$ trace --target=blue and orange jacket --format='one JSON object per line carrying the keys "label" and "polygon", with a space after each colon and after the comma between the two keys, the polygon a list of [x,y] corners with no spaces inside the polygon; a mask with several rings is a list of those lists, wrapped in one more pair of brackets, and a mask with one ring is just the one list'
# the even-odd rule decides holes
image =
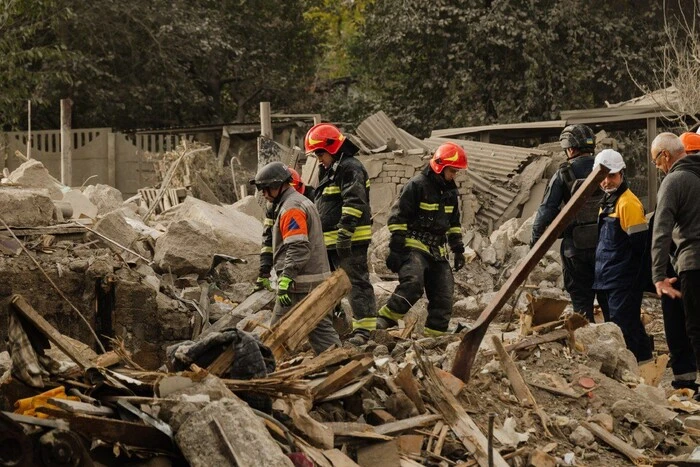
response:
{"label": "blue and orange jacket", "polygon": [[629,189],[624,181],[614,193],[606,195],[603,200],[599,218],[599,238],[596,250],[595,277],[593,287],[597,290],[608,290],[636,286],[642,286],[644,275],[642,270],[647,246],[648,225],[646,220],[642,203]]}

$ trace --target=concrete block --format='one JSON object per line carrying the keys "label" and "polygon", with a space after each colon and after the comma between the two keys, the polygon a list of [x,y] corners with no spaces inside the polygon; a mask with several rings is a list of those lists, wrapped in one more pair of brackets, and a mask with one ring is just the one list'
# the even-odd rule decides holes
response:
{"label": "concrete block", "polygon": [[[128,216],[134,216],[133,211],[127,208],[121,208],[107,214],[95,224],[93,229],[113,241],[145,257],[150,258],[151,254],[150,249],[142,239],[142,233],[130,224],[135,221]],[[105,241],[105,245],[129,262],[136,262],[136,257],[110,242]],[[94,237],[91,233],[87,237]]]}
{"label": "concrete block", "polygon": [[203,274],[207,272],[211,266],[213,255],[216,251],[218,246],[211,227],[198,221],[190,220],[180,220],[170,224],[167,232],[157,240],[155,250],[154,261],[159,271],[164,273],[169,272],[179,275],[191,273]]}
{"label": "concrete block", "polygon": [[599,324],[594,324],[575,330],[576,342],[582,344],[589,359],[602,364],[600,371],[611,378],[622,380],[623,372],[627,371],[639,377],[639,369],[634,355],[627,348],[621,330],[616,324],[610,322]]}
{"label": "concrete block", "polygon": [[98,215],[103,215],[109,212],[120,208],[124,202],[122,194],[119,190],[111,186],[103,184],[98,184],[96,185],[89,185],[83,190],[83,194],[92,204],[96,206]]}
{"label": "concrete block", "polygon": [[9,175],[8,180],[9,183],[19,185],[26,188],[40,188],[48,190],[50,198],[56,200],[61,200],[63,196],[63,190],[65,187],[52,177],[42,163],[35,159],[30,159],[22,164]]}
{"label": "concrete block", "polygon": [[216,427],[214,420],[221,426],[223,434],[231,445],[236,455],[238,465],[261,465],[294,467],[292,461],[286,457],[279,446],[266,429],[263,420],[253,413],[249,406],[238,398],[234,396],[211,403],[201,410],[192,413],[182,424],[175,437],[176,442],[189,464],[194,467],[208,467],[212,465],[232,465],[231,459],[222,448],[221,434]]}
{"label": "concrete block", "polygon": [[4,186],[0,188],[0,216],[10,227],[32,227],[50,225],[52,222],[54,211],[54,205],[46,190],[38,189],[32,189]]}

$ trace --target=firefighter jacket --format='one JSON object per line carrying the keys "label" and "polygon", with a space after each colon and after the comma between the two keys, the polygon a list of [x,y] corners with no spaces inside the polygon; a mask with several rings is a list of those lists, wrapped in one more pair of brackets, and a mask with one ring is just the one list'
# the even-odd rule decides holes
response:
{"label": "firefighter jacket", "polygon": [[272,243],[274,267],[278,277],[285,276],[294,280],[291,291],[299,293],[308,293],[317,285],[330,276],[330,268],[326,251],[323,241],[323,235],[319,215],[313,203],[290,187],[281,194],[278,202],[274,204],[274,222],[272,228]]}
{"label": "firefighter jacket", "polygon": [[369,177],[362,163],[351,155],[343,154],[329,169],[320,171],[321,179],[316,189],[315,202],[322,221],[325,245],[329,249],[334,249],[339,235],[351,236],[352,245],[366,245],[370,243],[372,234],[371,227],[372,223],[369,199]]}
{"label": "firefighter jacket", "polygon": [[388,221],[388,228],[392,235],[391,248],[403,246],[414,249],[438,259],[447,258],[447,244],[457,255],[464,252],[462,238],[457,185],[453,182],[446,182],[442,176],[434,172],[427,166],[422,172],[410,179],[401,191],[399,198],[392,207]]}
{"label": "firefighter jacket", "polygon": [[595,278],[593,288],[597,290],[607,290],[637,286],[641,286],[644,278],[643,263],[647,246],[648,225],[644,213],[643,205],[637,197],[629,190],[625,181],[619,187],[613,194],[607,194],[603,201],[599,217],[599,239],[596,251]]}
{"label": "firefighter jacket", "polygon": [[[262,246],[260,253],[260,258],[259,277],[269,277],[273,266],[272,229],[275,219],[275,204],[267,203],[267,208],[263,223]],[[315,193],[313,187],[305,186],[304,196],[313,201]]]}

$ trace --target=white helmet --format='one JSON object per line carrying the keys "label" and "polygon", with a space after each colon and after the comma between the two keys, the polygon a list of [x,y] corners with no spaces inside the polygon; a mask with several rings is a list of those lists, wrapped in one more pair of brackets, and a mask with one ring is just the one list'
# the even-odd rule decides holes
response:
{"label": "white helmet", "polygon": [[620,153],[614,150],[610,149],[605,149],[597,154],[595,158],[594,164],[594,168],[600,165],[604,165],[606,167],[610,169],[610,173],[613,174],[617,173],[626,168],[626,165]]}

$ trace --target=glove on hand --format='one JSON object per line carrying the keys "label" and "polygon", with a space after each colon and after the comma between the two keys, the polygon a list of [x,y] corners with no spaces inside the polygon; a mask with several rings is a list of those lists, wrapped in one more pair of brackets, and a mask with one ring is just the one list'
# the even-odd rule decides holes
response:
{"label": "glove on hand", "polygon": [[261,276],[256,279],[255,284],[253,289],[253,293],[261,290],[266,289],[269,291],[273,290],[269,277],[263,277]]}
{"label": "glove on hand", "polygon": [[350,256],[352,251],[351,244],[351,234],[343,229],[339,229],[338,236],[336,246],[336,250],[340,258],[346,258]]}
{"label": "glove on hand", "polygon": [[395,250],[390,250],[389,254],[386,260],[386,264],[390,271],[395,272],[393,273],[398,273],[405,259],[405,253],[402,253]]}
{"label": "glove on hand", "polygon": [[458,271],[462,269],[465,265],[466,261],[465,257],[463,253],[455,253],[453,265],[454,267],[454,271]]}
{"label": "glove on hand", "polygon": [[277,299],[281,305],[286,307],[291,306],[292,300],[288,293],[289,288],[293,282],[293,280],[285,276],[281,276],[278,281]]}

